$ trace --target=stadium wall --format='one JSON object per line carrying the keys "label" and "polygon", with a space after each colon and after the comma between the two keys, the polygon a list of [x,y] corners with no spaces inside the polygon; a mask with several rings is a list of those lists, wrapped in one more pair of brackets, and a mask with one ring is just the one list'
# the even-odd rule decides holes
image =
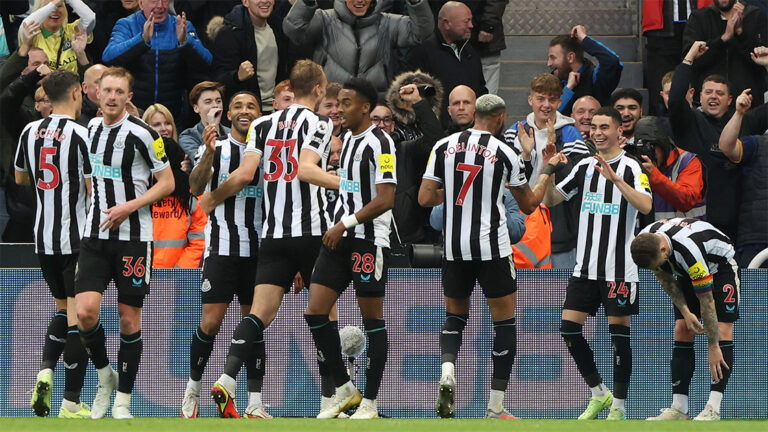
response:
{"label": "stadium wall", "polygon": [[[589,394],[559,335],[561,305],[569,272],[564,270],[518,271],[518,350],[505,405],[518,416],[529,418],[575,418],[584,408]],[[391,417],[433,417],[440,366],[438,338],[444,315],[439,270],[392,269],[389,273],[385,311],[390,343],[389,359],[379,399],[380,412]],[[144,351],[132,403],[132,414],[139,416],[178,416],[189,368],[188,343],[200,317],[200,275],[198,270],[155,270],[152,275],[152,292],[146,301],[143,318]],[[30,416],[29,399],[37,371],[46,327],[55,306],[38,269],[0,269],[2,327],[0,333],[0,416]],[[267,332],[267,374],[263,396],[275,416],[315,416],[318,410],[320,397],[314,346],[303,316],[308,293],[287,294],[277,319]],[[642,271],[640,289],[640,315],[633,319],[632,336],[634,367],[627,408],[629,417],[640,418],[655,415],[671,401],[669,374],[673,321],[671,303],[650,272]],[[742,270],[741,318],[736,325],[736,365],[723,402],[723,418],[767,418],[768,414],[766,353],[768,349],[768,270]],[[492,338],[491,319],[481,293],[477,289],[472,299],[472,309],[457,367],[457,417],[480,417],[484,414],[489,390]],[[584,334],[595,350],[599,368],[607,384],[611,387],[612,354],[606,319],[600,313],[596,319],[588,319]],[[691,413],[697,413],[706,403],[710,383],[706,355],[706,340],[702,335],[696,342],[697,368],[691,390]],[[216,341],[214,352],[203,379],[203,388],[209,388],[221,372],[232,329],[238,321],[237,308],[232,308]],[[110,357],[114,364],[118,342],[118,325],[115,290],[111,288],[106,294],[101,318],[106,328]],[[348,290],[339,301],[340,326],[362,325],[352,291]],[[51,415],[56,415],[62,394],[64,369],[60,362],[55,375]],[[89,403],[95,395],[97,376],[90,367],[83,392],[83,400]],[[243,371],[236,399],[240,410],[247,401]],[[201,415],[215,416],[214,402],[203,396]],[[364,374],[365,359],[357,359],[358,382]]]}

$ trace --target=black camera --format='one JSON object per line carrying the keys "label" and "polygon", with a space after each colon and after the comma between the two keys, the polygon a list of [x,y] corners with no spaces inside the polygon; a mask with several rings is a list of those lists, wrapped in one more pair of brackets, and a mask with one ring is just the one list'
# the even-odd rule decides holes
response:
{"label": "black camera", "polygon": [[419,85],[417,87],[419,94],[422,98],[429,97],[434,97],[436,94],[436,90],[433,86],[429,85]]}
{"label": "black camera", "polygon": [[414,268],[441,268],[443,259],[443,246],[438,244],[410,244],[407,251],[410,264]]}
{"label": "black camera", "polygon": [[656,166],[656,156],[655,147],[656,143],[654,141],[643,139],[635,139],[634,144],[627,144],[623,149],[631,156],[632,156],[640,162],[646,162],[641,156],[647,156]]}
{"label": "black camera", "polygon": [[340,165],[340,161],[339,160],[335,160],[337,161],[329,162],[327,166],[327,171],[334,171],[338,170]]}

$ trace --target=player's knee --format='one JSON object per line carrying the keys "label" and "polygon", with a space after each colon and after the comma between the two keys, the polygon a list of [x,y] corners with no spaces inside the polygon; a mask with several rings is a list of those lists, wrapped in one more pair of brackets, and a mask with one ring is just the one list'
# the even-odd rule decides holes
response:
{"label": "player's knee", "polygon": [[77,317],[80,328],[85,329],[90,329],[94,327],[98,322],[98,308],[90,307],[84,304],[78,304]]}
{"label": "player's knee", "polygon": [[561,337],[566,341],[564,342],[569,343],[578,338],[583,338],[582,331],[583,325],[572,321],[566,320],[562,320],[561,323],[561,329],[560,327]]}
{"label": "player's knee", "polygon": [[452,332],[454,331],[461,332],[465,329],[466,323],[467,323],[468,315],[462,315],[446,312],[446,315],[442,330]]}
{"label": "player's knee", "polygon": [[200,327],[202,331],[206,334],[211,336],[215,336],[219,333],[221,326],[221,320],[217,320],[214,318],[209,318],[203,317],[201,320]]}
{"label": "player's knee", "polygon": [[120,329],[121,333],[129,334],[133,334],[141,330],[140,319],[132,315],[124,315],[120,317]]}

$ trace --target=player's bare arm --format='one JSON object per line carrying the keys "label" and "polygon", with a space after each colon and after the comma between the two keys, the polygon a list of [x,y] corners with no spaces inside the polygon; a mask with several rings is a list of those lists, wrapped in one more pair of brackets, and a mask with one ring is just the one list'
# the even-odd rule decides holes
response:
{"label": "player's bare arm", "polygon": [[423,207],[434,207],[444,202],[444,190],[441,183],[434,180],[426,179],[422,179],[422,183],[420,187],[418,198],[419,205]]}
{"label": "player's bare arm", "polygon": [[205,146],[205,150],[200,160],[190,174],[190,185],[191,193],[195,196],[200,196],[204,191],[206,186],[210,180],[213,172],[212,167],[215,151],[215,144],[217,132],[217,126],[213,124],[209,124],[204,130],[202,136],[203,142]]}
{"label": "player's bare arm", "polygon": [[[556,166],[560,163],[567,163],[567,157],[561,152],[553,154],[549,159],[547,166],[545,165],[532,190],[527,183],[519,186],[509,187],[509,189],[518,203],[521,210],[526,214],[530,214],[537,208],[544,198],[549,186],[551,178]],[[543,155],[548,156],[546,149]]]}
{"label": "player's bare arm", "polygon": [[320,155],[313,151],[308,149],[304,149],[300,151],[299,159],[298,176],[299,180],[319,186],[328,189],[339,189],[340,177],[337,176],[322,169],[319,163],[321,159]]}
{"label": "player's bare arm", "polygon": [[704,328],[696,316],[690,310],[688,306],[683,293],[676,282],[674,276],[664,271],[654,271],[655,274],[664,290],[684,317],[685,322],[688,329],[695,334],[700,334],[704,333]]}
{"label": "player's bare arm", "polygon": [[157,182],[152,186],[142,195],[134,199],[102,211],[108,216],[101,223],[99,227],[103,231],[110,229],[114,230],[118,229],[121,223],[132,213],[143,207],[151,204],[163,198],[173,192],[175,184],[171,168],[167,167],[153,174]]}
{"label": "player's bare arm", "polygon": [[717,316],[714,299],[711,291],[703,293],[695,293],[700,303],[701,314],[707,334],[709,355],[708,359],[711,375],[713,380],[718,381],[723,378],[722,367],[729,368],[723,357],[722,351],[719,345],[719,329]]}
{"label": "player's bare arm", "polygon": [[602,156],[598,155],[594,155],[600,164],[594,168],[603,175],[607,179],[613,183],[619,189],[626,200],[641,213],[646,215],[649,214],[652,209],[652,197],[636,190],[633,186],[626,183],[622,177],[618,176]]}
{"label": "player's bare arm", "polygon": [[30,186],[31,184],[29,173],[26,171],[20,171],[16,170],[15,173],[15,181],[17,185],[24,186]]}
{"label": "player's bare arm", "polygon": [[[394,207],[395,190],[396,188],[395,184],[387,183],[376,185],[376,197],[357,212],[354,216],[359,224],[363,224],[371,221]],[[340,221],[324,234],[323,238],[323,242],[330,250],[334,251],[346,228],[344,222]]]}
{"label": "player's bare arm", "polygon": [[203,211],[208,214],[220,203],[239,192],[247,185],[252,182],[261,160],[261,156],[254,152],[246,152],[243,157],[241,164],[213,191],[204,193],[200,201],[200,205]]}

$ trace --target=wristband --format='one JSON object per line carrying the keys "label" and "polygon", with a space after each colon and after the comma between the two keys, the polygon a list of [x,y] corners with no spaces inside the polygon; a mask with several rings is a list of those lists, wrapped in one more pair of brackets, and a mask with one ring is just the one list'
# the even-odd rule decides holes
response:
{"label": "wristband", "polygon": [[341,219],[342,224],[344,225],[346,229],[350,229],[360,224],[359,223],[354,213],[346,216]]}
{"label": "wristband", "polygon": [[542,170],[541,172],[542,174],[551,175],[556,171],[556,168],[550,164],[547,164]]}

